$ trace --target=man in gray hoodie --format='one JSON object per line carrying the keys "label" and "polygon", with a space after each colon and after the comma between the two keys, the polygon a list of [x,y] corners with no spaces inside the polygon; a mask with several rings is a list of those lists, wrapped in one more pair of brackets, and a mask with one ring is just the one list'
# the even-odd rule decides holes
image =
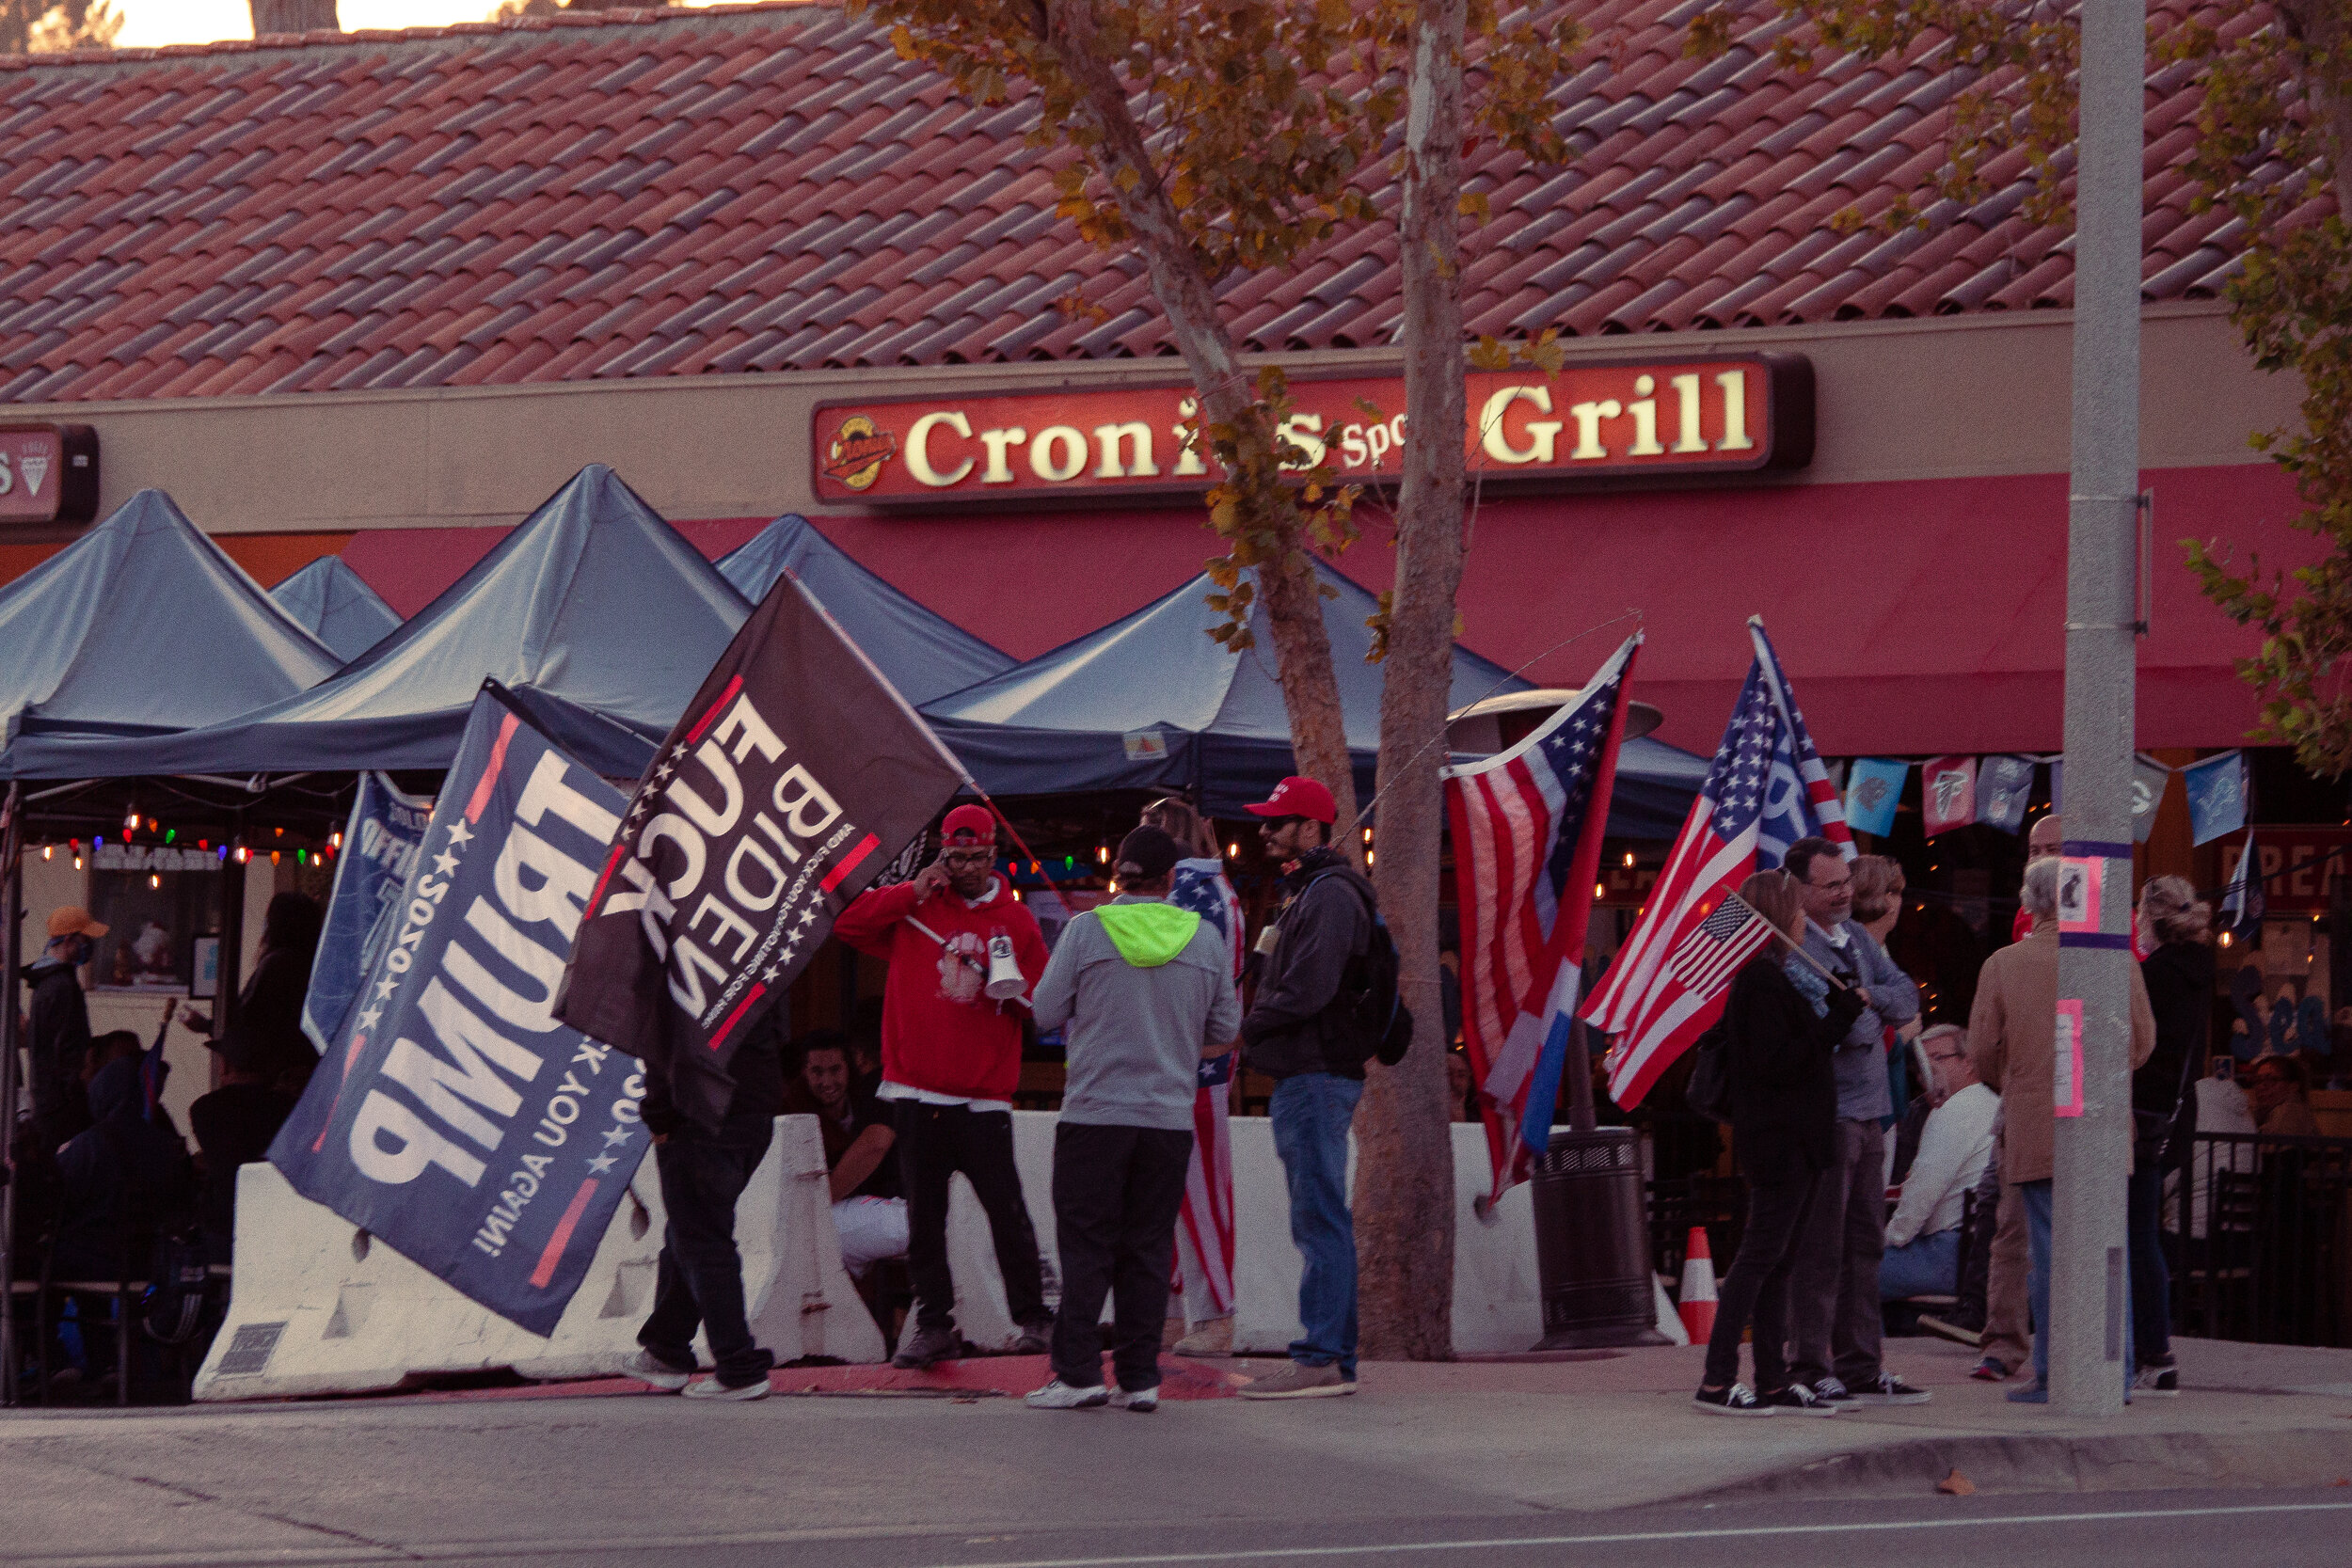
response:
{"label": "man in gray hoodie", "polygon": [[[1052,1380],[1026,1397],[1032,1408],[1069,1409],[1110,1404],[1141,1413],[1156,1409],[1160,1338],[1191,1143],[1199,1061],[1230,1050],[1241,1023],[1226,940],[1197,913],[1164,902],[1181,849],[1166,832],[1147,825],[1129,832],[1116,857],[1120,895],[1066,925],[1032,1000],[1039,1029],[1066,1028],[1067,1082],[1056,1136],[1053,1190],[1063,1294],[1052,1335]],[[1106,1293],[1113,1296],[1115,1392],[1103,1385],[1100,1319]]]}

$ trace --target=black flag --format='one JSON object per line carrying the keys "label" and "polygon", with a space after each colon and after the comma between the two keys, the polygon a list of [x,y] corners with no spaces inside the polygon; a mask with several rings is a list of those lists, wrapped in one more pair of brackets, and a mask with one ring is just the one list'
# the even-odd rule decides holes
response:
{"label": "black flag", "polygon": [[787,573],[772,588],[717,662],[637,788],[587,905],[556,1013],[569,1025],[644,1059],[668,1085],[680,1112],[715,1130],[734,1086],[726,1069],[743,1034],[782,994],[825,937],[834,918],[968,781],[961,765],[795,577]]}

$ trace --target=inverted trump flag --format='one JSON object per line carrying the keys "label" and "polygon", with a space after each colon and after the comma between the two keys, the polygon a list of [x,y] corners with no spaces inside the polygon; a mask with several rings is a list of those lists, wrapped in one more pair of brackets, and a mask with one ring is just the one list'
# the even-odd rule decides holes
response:
{"label": "inverted trump flag", "polygon": [[480,1303],[537,1335],[551,1334],[585,1274],[649,1140],[639,1117],[644,1080],[634,1061],[557,1022],[550,1010],[588,892],[623,802],[618,792],[561,751],[494,685],[485,687],[389,913],[389,926],[302,1098],[267,1153],[292,1185]]}
{"label": "inverted trump flag", "polygon": [[557,1012],[567,1023],[644,1060],[682,1114],[715,1131],[734,1088],[728,1067],[746,1031],[779,999],[828,934],[833,921],[968,780],[961,767],[796,577],[781,577],[721,657],[637,788],[592,891]]}

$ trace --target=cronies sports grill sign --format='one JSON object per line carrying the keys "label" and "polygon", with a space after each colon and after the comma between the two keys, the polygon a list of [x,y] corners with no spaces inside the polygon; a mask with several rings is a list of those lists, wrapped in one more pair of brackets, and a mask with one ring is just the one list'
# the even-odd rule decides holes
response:
{"label": "cronies sports grill sign", "polygon": [[[889,507],[981,504],[997,499],[1120,500],[1196,495],[1219,478],[1214,456],[1185,440],[1198,405],[1188,384],[1158,387],[831,402],[817,408],[812,434],[815,490],[823,501]],[[1797,355],[1755,355],[1725,358],[1571,365],[1553,376],[1534,372],[1475,372],[1467,379],[1465,451],[1473,474],[1488,486],[1549,488],[1800,468],[1811,460],[1814,388],[1810,363]],[[1303,453],[1303,467],[1325,461],[1346,482],[1398,479],[1406,423],[1401,377],[1294,381],[1284,432]]]}

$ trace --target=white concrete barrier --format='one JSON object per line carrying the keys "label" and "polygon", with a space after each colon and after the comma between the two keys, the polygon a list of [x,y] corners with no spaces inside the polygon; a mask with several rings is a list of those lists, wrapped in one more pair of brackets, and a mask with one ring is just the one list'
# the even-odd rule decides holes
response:
{"label": "white concrete barrier", "polygon": [[[1455,1178],[1456,1242],[1453,1311],[1454,1347],[1459,1354],[1515,1354],[1530,1350],[1543,1336],[1530,1191],[1523,1183],[1505,1194],[1491,1223],[1475,1218],[1471,1202],[1491,1187],[1491,1170],[1483,1128],[1468,1123],[1452,1127]],[[1237,1307],[1233,1345],[1237,1353],[1279,1354],[1302,1332],[1296,1307],[1302,1266],[1289,1231],[1287,1186],[1265,1117],[1236,1117],[1230,1124],[1235,1182]],[[952,1190],[947,1247],[957,1287],[958,1326],[965,1338],[986,1350],[1008,1343],[1015,1331],[1007,1312],[989,1226],[968,1186],[959,1178]],[[1015,1111],[1014,1150],[1027,1206],[1047,1267],[1058,1275],[1051,1187],[1054,1113]],[[1681,1336],[1680,1323],[1661,1290],[1660,1328],[1673,1338]],[[1354,1178],[1354,1147],[1351,1141],[1349,1181]]]}
{"label": "white concrete barrier", "polygon": [[[535,1336],[472,1302],[386,1244],[294,1192],[273,1166],[253,1164],[241,1169],[230,1315],[195,1380],[194,1398],[218,1401],[383,1390],[425,1374],[509,1370],[536,1380],[607,1375],[635,1349],[635,1333],[650,1307],[664,1219],[657,1172],[648,1159],[634,1176],[583,1281],[551,1337]],[[738,1206],[737,1233],[744,1265],[747,1310],[756,1338],[782,1360],[820,1354],[858,1362],[881,1359],[882,1338],[843,1269],[829,1212],[821,1140],[813,1117],[778,1117],[774,1140]]]}

